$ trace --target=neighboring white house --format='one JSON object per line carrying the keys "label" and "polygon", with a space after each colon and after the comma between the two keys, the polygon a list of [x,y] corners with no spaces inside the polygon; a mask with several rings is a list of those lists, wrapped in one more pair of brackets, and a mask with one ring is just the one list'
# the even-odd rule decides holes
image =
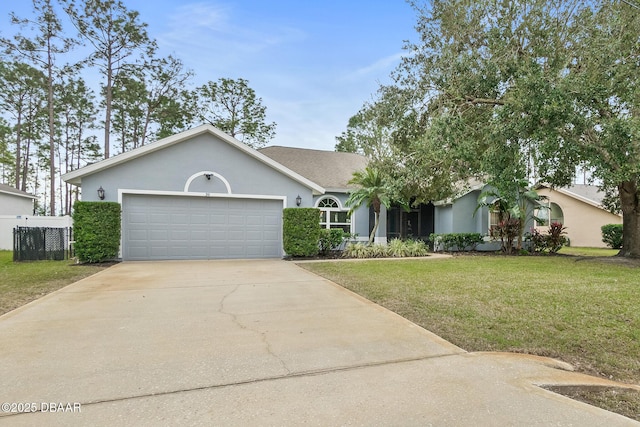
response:
{"label": "neighboring white house", "polygon": [[34,201],[37,197],[25,192],[17,189],[5,184],[0,184],[0,216],[13,215],[32,215],[34,210]]}
{"label": "neighboring white house", "polygon": [[0,184],[0,250],[13,250],[13,231],[15,227],[72,227],[72,221],[70,216],[59,217],[37,216],[33,215],[34,207],[34,201],[37,197],[23,191],[16,189],[5,184]]}

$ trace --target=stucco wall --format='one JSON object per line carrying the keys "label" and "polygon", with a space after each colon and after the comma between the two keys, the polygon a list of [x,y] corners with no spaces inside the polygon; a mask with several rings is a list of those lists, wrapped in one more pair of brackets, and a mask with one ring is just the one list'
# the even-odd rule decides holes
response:
{"label": "stucco wall", "polygon": [[[313,202],[312,191],[308,188],[210,134],[203,134],[186,141],[173,145],[85,177],[82,182],[82,199],[86,201],[98,201],[97,190],[101,186],[105,191],[105,201],[118,201],[118,189],[154,190],[165,191],[183,191],[187,181],[192,175],[202,171],[212,171],[223,177],[229,182],[232,194],[287,196],[287,206],[295,207],[295,199],[300,194],[303,207],[311,207]],[[192,182],[189,188],[189,192],[227,193],[224,182],[214,176],[209,180],[202,174]]]}
{"label": "stucco wall", "polygon": [[[353,233],[358,235],[358,240],[368,240],[369,234],[369,209],[364,204],[352,214]],[[376,235],[377,241],[384,242],[386,241],[386,208],[382,205],[380,219],[380,225]],[[326,196],[331,196],[339,200],[341,206],[348,210],[345,203],[349,196],[347,193],[328,193],[320,196],[315,196],[313,202],[315,207],[318,200]]]}
{"label": "stucco wall", "polygon": [[[547,196],[550,202],[556,203],[563,210],[564,222],[571,246],[596,247],[607,247],[602,241],[601,226],[608,224],[622,224],[622,217],[611,213],[570,196],[557,191],[546,188],[543,188],[537,191],[541,195]],[[545,230],[547,227],[537,227],[541,230]]]}
{"label": "stucco wall", "polygon": [[477,233],[486,234],[488,231],[488,211],[486,208],[480,209],[474,213],[477,207],[480,190],[475,190],[466,194],[455,200],[452,204],[440,205],[435,207],[435,233],[439,234],[448,233]]}
{"label": "stucco wall", "polygon": [[0,192],[0,215],[33,215],[33,199],[16,195],[9,194]]}

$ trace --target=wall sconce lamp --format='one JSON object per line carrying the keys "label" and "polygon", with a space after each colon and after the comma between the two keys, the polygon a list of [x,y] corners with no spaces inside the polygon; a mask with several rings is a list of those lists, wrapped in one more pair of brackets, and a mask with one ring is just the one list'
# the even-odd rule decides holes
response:
{"label": "wall sconce lamp", "polygon": [[301,205],[302,199],[300,195],[298,195],[295,200],[296,202],[296,206],[300,207],[299,206]]}
{"label": "wall sconce lamp", "polygon": [[97,191],[98,196],[100,200],[104,200],[105,196],[105,190],[104,190],[101,185]]}
{"label": "wall sconce lamp", "polygon": [[211,180],[212,174],[204,174],[207,180]]}

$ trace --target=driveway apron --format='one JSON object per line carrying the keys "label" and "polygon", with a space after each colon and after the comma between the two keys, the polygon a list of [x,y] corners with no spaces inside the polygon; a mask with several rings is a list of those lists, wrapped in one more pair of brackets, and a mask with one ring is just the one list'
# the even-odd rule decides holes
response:
{"label": "driveway apron", "polygon": [[124,262],[0,317],[0,425],[300,425],[611,425],[640,425],[628,419],[555,394],[537,386],[548,384],[612,384],[606,381],[570,372],[567,365],[548,359],[504,354],[468,353],[403,318],[289,262],[280,260]]}

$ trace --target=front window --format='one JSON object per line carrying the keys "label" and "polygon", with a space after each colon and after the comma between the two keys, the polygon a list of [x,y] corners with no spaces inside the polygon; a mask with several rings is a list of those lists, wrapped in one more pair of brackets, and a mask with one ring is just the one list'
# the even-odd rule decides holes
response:
{"label": "front window", "polygon": [[542,207],[536,210],[534,213],[536,215],[539,226],[548,226],[552,223],[557,223],[564,224],[564,217],[563,212],[561,208],[558,204],[551,202],[546,207]]}
{"label": "front window", "polygon": [[340,228],[347,233],[351,233],[351,219],[348,214],[348,209],[342,208],[338,200],[332,197],[326,197],[319,200],[317,206],[320,210],[320,221],[321,227],[329,229],[334,228]]}
{"label": "front window", "polygon": [[497,209],[493,209],[490,211],[489,220],[489,228],[495,227],[499,225],[501,221],[501,217],[503,216],[502,212]]}

